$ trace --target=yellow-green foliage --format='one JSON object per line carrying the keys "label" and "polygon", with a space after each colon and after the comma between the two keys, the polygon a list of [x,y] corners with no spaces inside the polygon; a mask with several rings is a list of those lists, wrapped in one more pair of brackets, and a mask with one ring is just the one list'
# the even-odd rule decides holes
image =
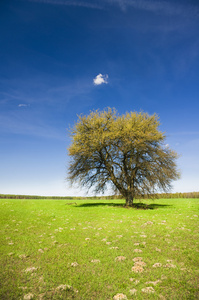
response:
{"label": "yellow-green foliage", "polygon": [[150,116],[146,113],[141,113],[132,112],[125,115],[120,116],[116,114],[116,111],[109,108],[110,109],[101,112],[97,111],[92,112],[87,116],[80,116],[78,121],[75,126],[72,130],[73,144],[69,147],[69,154],[72,155],[77,154],[78,152],[82,154],[82,152],[86,154],[92,155],[91,149],[94,150],[98,150],[100,147],[114,144],[119,142],[121,143],[120,148],[125,151],[131,150],[132,142],[134,147],[144,147],[146,141],[157,142],[164,139],[164,134],[158,130],[159,123],[157,115]]}
{"label": "yellow-green foliage", "polygon": [[177,154],[164,145],[165,135],[159,129],[159,121],[156,114],[150,116],[146,113],[140,112],[141,113],[132,112],[119,116],[115,109],[108,108],[107,110],[101,111],[93,111],[87,116],[79,116],[79,119],[71,131],[72,143],[68,150],[69,154],[72,158],[69,170],[69,178],[72,182],[77,181],[81,184],[90,187],[95,186],[95,191],[104,191],[108,183],[112,184],[113,188],[125,197],[128,205],[132,204],[134,198],[140,195],[153,193],[158,189],[165,191],[170,187],[172,181],[179,177],[175,162]]}

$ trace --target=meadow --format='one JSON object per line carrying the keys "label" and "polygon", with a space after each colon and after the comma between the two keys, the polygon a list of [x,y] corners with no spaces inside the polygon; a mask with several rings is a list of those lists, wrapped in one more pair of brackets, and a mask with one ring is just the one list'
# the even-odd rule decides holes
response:
{"label": "meadow", "polygon": [[138,202],[135,208],[123,208],[124,200],[38,200],[0,199],[0,300],[33,299],[80,299],[84,300],[133,299],[199,299],[198,289],[199,285],[199,233],[198,229],[199,199],[170,199],[144,200],[142,205]]}

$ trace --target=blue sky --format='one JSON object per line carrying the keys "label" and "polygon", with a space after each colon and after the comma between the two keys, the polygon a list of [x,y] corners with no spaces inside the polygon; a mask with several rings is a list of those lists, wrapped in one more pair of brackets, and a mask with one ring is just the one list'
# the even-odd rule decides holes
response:
{"label": "blue sky", "polygon": [[85,190],[69,188],[65,180],[69,158],[66,150],[71,142],[66,130],[75,123],[79,114],[88,114],[91,110],[114,106],[121,115],[127,111],[144,111],[150,114],[158,113],[161,124],[160,129],[167,134],[167,143],[181,155],[177,163],[182,174],[181,179],[173,183],[173,192],[184,192],[199,191],[199,40],[199,0],[73,0],[9,0],[0,2],[0,163],[1,167],[0,182],[0,193],[15,194],[50,195],[85,195]]}

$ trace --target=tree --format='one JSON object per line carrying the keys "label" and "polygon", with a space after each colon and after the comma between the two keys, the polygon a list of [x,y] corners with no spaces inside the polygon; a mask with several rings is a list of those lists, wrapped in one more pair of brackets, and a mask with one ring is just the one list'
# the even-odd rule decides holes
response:
{"label": "tree", "polygon": [[81,115],[70,132],[72,140],[72,143],[68,150],[71,159],[69,167],[68,178],[71,183],[78,182],[81,186],[85,186],[89,188],[94,187],[96,192],[104,192],[107,186],[111,185],[115,192],[119,192],[126,200],[126,206],[132,206],[134,198],[153,194],[159,191],[167,192],[171,187],[171,181],[179,178],[179,173],[176,165],[177,153],[171,150],[168,146],[164,144],[166,136],[158,128],[160,124],[156,114],[151,116],[146,113],[129,112],[124,115],[118,115],[115,109],[109,108],[103,111],[92,111],[88,116]]}

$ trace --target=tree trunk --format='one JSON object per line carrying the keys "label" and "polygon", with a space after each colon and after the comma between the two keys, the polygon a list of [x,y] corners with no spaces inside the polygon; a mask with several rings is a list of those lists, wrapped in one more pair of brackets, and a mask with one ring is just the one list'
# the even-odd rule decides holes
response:
{"label": "tree trunk", "polygon": [[134,198],[132,194],[129,194],[126,199],[126,206],[133,206],[133,202]]}

